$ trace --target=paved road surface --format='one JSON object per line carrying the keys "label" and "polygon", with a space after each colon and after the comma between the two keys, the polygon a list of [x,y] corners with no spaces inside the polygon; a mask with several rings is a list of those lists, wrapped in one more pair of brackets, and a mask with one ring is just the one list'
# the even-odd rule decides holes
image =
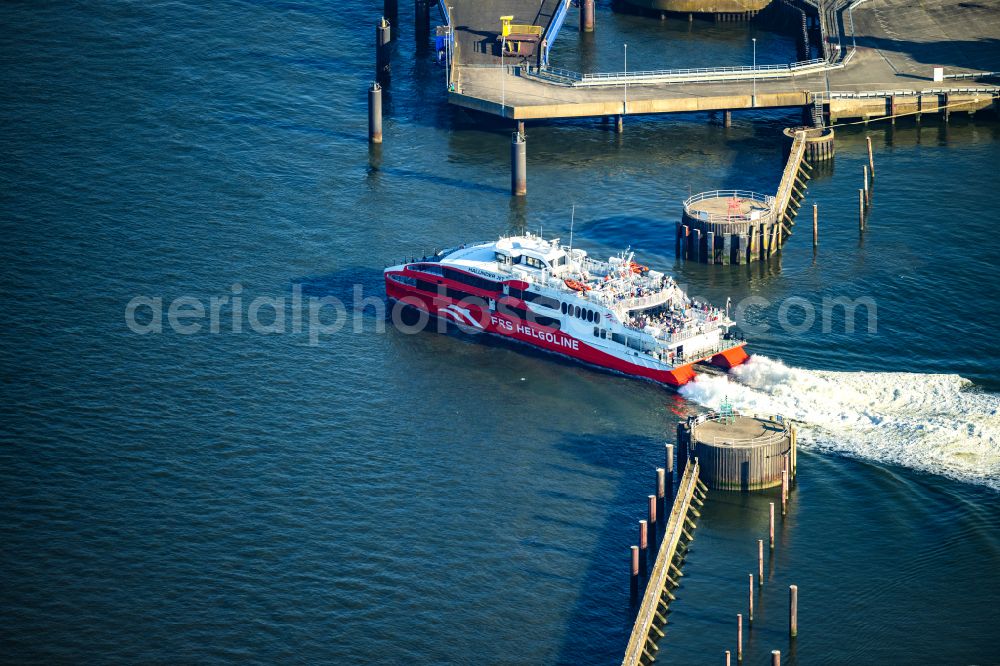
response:
{"label": "paved road surface", "polygon": [[478,0],[449,0],[448,4],[452,9],[452,15],[455,26],[455,35],[458,46],[459,65],[499,64],[499,47],[496,40],[500,33],[500,15],[514,15],[514,23],[540,25],[545,30],[562,0],[502,0],[498,1]]}

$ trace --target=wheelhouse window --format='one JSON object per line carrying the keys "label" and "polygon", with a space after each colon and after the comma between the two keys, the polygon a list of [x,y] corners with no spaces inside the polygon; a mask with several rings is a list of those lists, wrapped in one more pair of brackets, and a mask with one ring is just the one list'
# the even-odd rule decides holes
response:
{"label": "wheelhouse window", "polygon": [[548,266],[543,260],[530,256],[526,255],[522,255],[522,260],[524,264],[540,269],[548,268]]}
{"label": "wheelhouse window", "polygon": [[444,272],[443,268],[440,264],[428,263],[423,263],[419,264],[414,264],[409,266],[409,269],[440,276],[443,276]]}
{"label": "wheelhouse window", "polygon": [[388,278],[393,281],[407,286],[416,287],[418,281],[414,278],[408,276],[397,274],[392,274],[388,274]]}
{"label": "wheelhouse window", "polygon": [[497,292],[501,291],[502,286],[499,282],[485,278],[465,273],[461,271],[449,268],[444,268],[444,277],[457,282],[483,290]]}

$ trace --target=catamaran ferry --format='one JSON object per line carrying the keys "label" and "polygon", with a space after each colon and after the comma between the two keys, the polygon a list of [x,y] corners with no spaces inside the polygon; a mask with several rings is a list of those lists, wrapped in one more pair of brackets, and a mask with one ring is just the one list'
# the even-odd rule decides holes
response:
{"label": "catamaran ferry", "polygon": [[388,298],[456,323],[462,328],[513,339],[579,361],[627,375],[680,387],[695,377],[695,364],[707,363],[727,369],[747,360],[744,343],[729,332],[734,323],[726,310],[691,300],[671,277],[635,262],[633,253],[626,252],[603,261],[593,259],[583,250],[530,234],[462,245],[423,259],[388,267],[384,272]]}

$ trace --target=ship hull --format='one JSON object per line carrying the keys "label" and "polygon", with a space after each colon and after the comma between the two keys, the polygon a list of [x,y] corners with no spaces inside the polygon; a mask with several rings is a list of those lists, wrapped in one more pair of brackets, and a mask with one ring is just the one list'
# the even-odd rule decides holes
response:
{"label": "ship hull", "polygon": [[634,361],[629,358],[608,353],[584,341],[553,328],[545,327],[465,302],[459,303],[445,297],[430,295],[387,280],[386,285],[387,296],[395,303],[394,307],[413,307],[431,316],[450,321],[471,333],[483,333],[523,343],[544,351],[560,355],[588,365],[594,366],[632,377],[639,378],[674,387],[682,386],[695,378],[694,364],[704,361],[726,368],[739,363],[747,357],[740,342],[723,352],[699,358],[692,358],[689,363],[668,368],[637,355]]}

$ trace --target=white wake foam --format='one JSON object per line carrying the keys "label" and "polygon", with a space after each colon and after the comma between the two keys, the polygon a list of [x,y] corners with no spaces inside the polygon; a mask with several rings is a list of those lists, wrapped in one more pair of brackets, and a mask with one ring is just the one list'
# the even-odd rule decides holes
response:
{"label": "white wake foam", "polygon": [[754,355],[744,364],[732,370],[728,376],[701,375],[679,390],[684,397],[714,410],[726,399],[741,412],[776,413],[801,422],[798,441],[803,448],[831,451],[880,462],[887,462],[980,483],[1000,490],[1000,396],[972,389],[972,382],[957,375],[902,373],[814,371],[790,367],[764,356]]}

